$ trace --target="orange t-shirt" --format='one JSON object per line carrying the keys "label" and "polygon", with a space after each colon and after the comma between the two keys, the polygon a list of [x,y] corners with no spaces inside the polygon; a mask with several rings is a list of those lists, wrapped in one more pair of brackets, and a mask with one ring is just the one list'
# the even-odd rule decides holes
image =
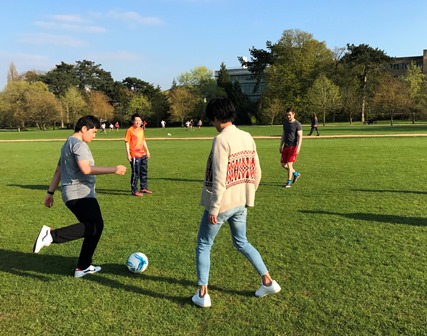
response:
{"label": "orange t-shirt", "polygon": [[126,131],[125,138],[125,142],[129,143],[129,148],[130,154],[132,158],[138,158],[146,155],[145,150],[144,144],[145,138],[144,131],[143,129],[139,127],[136,128],[132,126]]}

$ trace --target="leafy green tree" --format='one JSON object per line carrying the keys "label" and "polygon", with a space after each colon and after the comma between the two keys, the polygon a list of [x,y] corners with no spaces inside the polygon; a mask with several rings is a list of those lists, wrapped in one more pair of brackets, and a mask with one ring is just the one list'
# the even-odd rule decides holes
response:
{"label": "leafy green tree", "polygon": [[[187,72],[183,73],[177,78],[178,82],[177,87],[183,87],[190,91],[191,91],[194,102],[192,102],[193,107],[193,111],[189,112],[189,117],[200,118],[204,115],[205,102],[210,100],[211,98],[225,95],[223,89],[218,86],[213,76],[213,72],[204,66],[199,66]],[[170,90],[174,92],[174,89]]]}
{"label": "leafy green tree", "polygon": [[272,127],[276,118],[285,111],[285,108],[280,100],[276,98],[274,98],[270,101],[266,99],[264,107],[261,110],[261,116],[267,118],[269,122],[269,123]]}
{"label": "leafy green tree", "polygon": [[117,81],[114,83],[113,96],[111,102],[115,109],[114,116],[114,120],[118,121],[122,124],[127,117],[130,102],[134,96],[134,94],[130,89],[121,82]]}
{"label": "leafy green tree", "polygon": [[308,103],[314,113],[322,115],[323,127],[326,123],[326,116],[330,113],[340,105],[340,91],[339,87],[335,84],[323,74],[320,74],[314,82],[312,86],[308,91],[307,96]]}
{"label": "leafy green tree", "polygon": [[353,44],[347,44],[347,53],[341,58],[341,62],[345,65],[347,71],[359,80],[361,91],[361,120],[363,124],[365,121],[365,109],[368,96],[373,91],[369,92],[369,84],[372,80],[371,77],[375,77],[381,73],[387,72],[389,62],[391,61],[391,58],[385,54],[385,52],[376,48],[375,49],[366,44],[361,44],[357,46]]}
{"label": "leafy green tree", "polygon": [[140,114],[141,118],[145,120],[149,119],[152,114],[152,107],[150,102],[148,98],[143,95],[139,95],[141,96],[135,96],[131,101],[129,105],[129,113],[130,115],[136,113]]}
{"label": "leafy green tree", "polygon": [[407,107],[410,102],[410,97],[408,94],[408,89],[403,80],[398,78],[393,77],[390,73],[390,75],[382,81],[376,90],[373,100],[373,106],[381,112],[385,116],[389,116],[391,127],[393,124],[394,116],[398,113],[404,113]]}
{"label": "leafy green tree", "polygon": [[408,88],[408,92],[411,102],[410,107],[412,111],[412,123],[415,124],[416,112],[420,110],[425,105],[427,100],[427,96],[422,92],[423,85],[425,85],[427,77],[423,74],[422,69],[412,62],[409,65],[406,74],[402,77],[406,83]]}
{"label": "leafy green tree", "polygon": [[266,83],[266,89],[264,95],[272,100],[277,99],[281,100],[284,106],[293,106],[299,110],[304,105],[303,100],[308,90],[312,85],[314,81],[320,73],[325,72],[333,66],[333,53],[326,47],[326,43],[315,40],[311,34],[298,30],[285,30],[280,40],[275,44],[267,42],[267,50],[251,49],[251,61],[243,62],[241,58],[242,65],[247,66],[257,79],[263,78]]}
{"label": "leafy green tree", "polygon": [[26,122],[28,118],[26,111],[27,103],[26,99],[30,84],[24,81],[20,80],[13,80],[8,83],[4,91],[5,106],[9,111],[13,121],[14,126],[17,126],[19,131],[26,126]]}
{"label": "leafy green tree", "polygon": [[74,126],[78,119],[86,113],[87,109],[87,103],[82,95],[76,87],[70,87],[65,93],[61,100],[63,108],[65,115],[61,114],[61,127],[64,128],[64,118],[65,116],[65,121],[67,125]]}
{"label": "leafy green tree", "polygon": [[94,62],[86,60],[81,61],[76,61],[76,67],[75,65],[78,81],[78,85],[80,90],[85,91],[89,90],[100,91],[104,93],[111,98],[113,97],[114,81],[110,73],[102,69],[100,64],[95,64]]}
{"label": "leafy green tree", "polygon": [[50,91],[54,93],[58,97],[63,97],[66,93],[70,87],[78,87],[79,81],[77,74],[77,70],[75,65],[65,63],[61,61],[61,64],[56,65],[56,67],[45,74],[40,76],[40,80],[47,84]]}
{"label": "leafy green tree", "polygon": [[60,102],[53,93],[49,92],[47,85],[39,81],[38,82],[30,83],[29,89],[26,93],[26,113],[29,120],[35,123],[40,130],[46,130],[47,125],[54,125],[60,118],[62,108]]}
{"label": "leafy green tree", "polygon": [[87,95],[87,104],[89,109],[89,113],[99,118],[100,120],[105,121],[112,120],[114,113],[114,108],[109,102],[109,97],[105,93],[98,91],[94,90],[90,90],[90,91]]}
{"label": "leafy green tree", "polygon": [[196,103],[196,98],[193,93],[189,88],[183,87],[176,87],[176,88],[168,92],[168,97],[171,117],[172,121],[177,121],[181,122],[181,126],[183,127],[185,121],[191,114],[194,111]]}

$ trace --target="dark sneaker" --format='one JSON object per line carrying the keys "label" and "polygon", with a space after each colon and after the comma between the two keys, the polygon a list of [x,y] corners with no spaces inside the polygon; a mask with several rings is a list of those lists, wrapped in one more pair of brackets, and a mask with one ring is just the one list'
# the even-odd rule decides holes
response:
{"label": "dark sneaker", "polygon": [[150,190],[146,189],[142,189],[141,188],[140,193],[150,194],[154,193]]}
{"label": "dark sneaker", "polygon": [[41,249],[43,247],[49,246],[52,242],[53,240],[50,232],[51,228],[45,225],[44,225],[41,230],[37,238],[33,247],[33,253],[38,253]]}
{"label": "dark sneaker", "polygon": [[301,174],[299,172],[298,175],[294,175],[293,178],[293,183],[296,183],[299,178],[300,178]]}
{"label": "dark sneaker", "polygon": [[211,300],[209,294],[206,294],[202,297],[199,296],[199,289],[193,297],[192,298],[192,302],[196,305],[205,308],[211,307]]}
{"label": "dark sneaker", "polygon": [[263,297],[270,294],[274,294],[280,292],[281,290],[281,288],[279,284],[274,280],[273,280],[270,286],[264,286],[261,281],[261,285],[259,289],[255,292],[255,296],[258,297]]}
{"label": "dark sneaker", "polygon": [[138,197],[142,197],[143,195],[143,193],[139,192],[134,192],[136,193],[132,193],[132,195]]}
{"label": "dark sneaker", "polygon": [[89,267],[84,270],[80,270],[79,268],[76,268],[74,275],[75,278],[79,278],[85,276],[85,275],[95,273],[100,271],[101,269],[101,267],[100,266],[96,266],[90,265]]}

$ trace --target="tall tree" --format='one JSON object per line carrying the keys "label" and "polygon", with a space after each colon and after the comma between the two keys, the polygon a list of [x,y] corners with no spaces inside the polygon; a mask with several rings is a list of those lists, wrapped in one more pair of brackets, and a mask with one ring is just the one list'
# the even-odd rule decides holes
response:
{"label": "tall tree", "polygon": [[312,86],[307,93],[307,97],[308,103],[314,113],[322,115],[323,127],[326,123],[326,116],[330,113],[340,105],[340,91],[339,87],[335,84],[323,74],[320,74],[314,82]]}
{"label": "tall tree", "polygon": [[140,114],[141,118],[146,121],[152,114],[152,107],[150,102],[148,98],[143,95],[141,95],[133,97],[129,105],[129,113],[131,114],[136,113]]}
{"label": "tall tree", "polygon": [[376,90],[373,100],[373,106],[385,116],[389,116],[391,126],[393,126],[394,117],[396,113],[402,113],[406,110],[408,105],[410,102],[410,98],[408,94],[408,89],[404,82],[401,78],[395,78],[391,74],[382,81]]}
{"label": "tall tree", "polygon": [[54,93],[58,97],[63,97],[67,91],[71,87],[77,87],[79,84],[79,80],[77,74],[77,68],[73,65],[62,62],[53,69],[49,71],[45,74],[40,76],[40,80],[47,84],[50,91]]}
{"label": "tall tree", "polygon": [[20,77],[18,72],[17,72],[15,64],[12,62],[9,66],[9,70],[7,76],[7,83],[20,80]]}
{"label": "tall tree", "polygon": [[293,106],[300,109],[303,105],[303,98],[319,74],[330,69],[333,62],[333,53],[326,47],[326,43],[317,41],[311,34],[298,30],[285,30],[282,35],[281,39],[275,44],[267,42],[267,50],[251,49],[251,61],[247,62],[241,62],[252,72],[256,78],[263,78],[266,82],[266,89],[264,94],[271,100],[275,98],[281,100],[284,106]]}
{"label": "tall tree", "polygon": [[65,114],[65,116],[61,113],[61,127],[64,127],[64,120],[68,126],[74,126],[80,116],[87,112],[87,104],[83,97],[79,91],[76,87],[70,87],[65,93],[61,100]]}
{"label": "tall tree", "polygon": [[265,101],[265,105],[262,109],[261,111],[261,115],[269,119],[269,122],[272,127],[276,118],[285,111],[285,108],[280,100],[276,98],[274,98],[270,101],[266,99]]}
{"label": "tall tree", "polygon": [[191,90],[185,87],[177,87],[174,89],[169,91],[168,97],[170,108],[171,117],[172,121],[180,121],[183,128],[185,119],[189,117],[194,110],[195,109],[196,101],[195,97]]}
{"label": "tall tree", "polygon": [[358,78],[360,83],[362,100],[361,105],[361,120],[363,124],[365,121],[365,110],[368,93],[368,86],[371,79],[376,73],[387,71],[391,58],[385,54],[385,52],[377,48],[373,48],[366,44],[361,44],[357,46],[353,44],[347,44],[347,53],[341,58],[341,62],[345,65],[348,71]]}
{"label": "tall tree", "polygon": [[79,81],[79,89],[83,91],[90,90],[100,91],[102,92],[111,98],[113,97],[114,81],[110,73],[102,69],[100,64],[95,64],[94,62],[86,60],[81,61],[76,61],[76,67],[77,77]]}
{"label": "tall tree", "polygon": [[87,96],[87,103],[90,113],[99,118],[100,120],[105,121],[112,120],[114,113],[114,108],[109,102],[109,97],[103,92],[94,90],[90,90]]}
{"label": "tall tree", "polygon": [[46,130],[46,126],[51,124],[55,125],[56,122],[59,121],[61,113],[61,106],[60,101],[56,98],[54,94],[48,91],[47,85],[39,81],[30,84],[29,89],[26,94],[26,111],[28,119],[36,124],[38,128],[42,130]]}
{"label": "tall tree", "polygon": [[406,74],[402,77],[407,84],[409,96],[411,100],[411,105],[409,106],[412,111],[412,123],[415,124],[416,112],[420,110],[421,106],[425,105],[427,98],[425,94],[422,94],[422,89],[426,82],[427,77],[423,73],[421,68],[417,66],[414,62],[409,64]]}

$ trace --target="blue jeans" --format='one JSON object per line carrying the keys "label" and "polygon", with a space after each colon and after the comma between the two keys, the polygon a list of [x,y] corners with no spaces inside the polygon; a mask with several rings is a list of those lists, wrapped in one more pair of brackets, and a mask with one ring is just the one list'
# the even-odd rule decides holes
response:
{"label": "blue jeans", "polygon": [[133,158],[130,162],[132,171],[131,178],[131,189],[132,193],[135,193],[139,191],[138,188],[138,179],[140,182],[140,189],[148,189],[147,177],[148,175],[148,161],[147,156],[142,156],[144,157],[137,158]]}
{"label": "blue jeans", "polygon": [[247,210],[245,206],[241,206],[219,214],[217,215],[218,224],[209,224],[208,219],[209,213],[205,209],[200,223],[196,251],[196,264],[198,281],[198,285],[208,285],[210,266],[210,251],[216,237],[222,225],[227,221],[229,223],[234,246],[247,258],[254,267],[260,276],[269,273],[258,251],[247,241],[246,234],[246,224]]}

